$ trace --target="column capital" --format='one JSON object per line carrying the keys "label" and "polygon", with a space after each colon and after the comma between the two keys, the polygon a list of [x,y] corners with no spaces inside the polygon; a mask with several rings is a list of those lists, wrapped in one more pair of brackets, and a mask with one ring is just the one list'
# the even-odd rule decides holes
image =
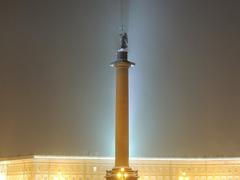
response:
{"label": "column capital", "polygon": [[115,68],[121,67],[125,67],[129,68],[130,67],[134,67],[135,65],[135,63],[127,60],[118,60],[113,62],[109,65],[112,67],[117,67]]}

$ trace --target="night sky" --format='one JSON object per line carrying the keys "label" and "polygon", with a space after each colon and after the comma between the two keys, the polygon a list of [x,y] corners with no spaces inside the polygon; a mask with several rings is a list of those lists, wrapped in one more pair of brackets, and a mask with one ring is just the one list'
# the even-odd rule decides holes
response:
{"label": "night sky", "polygon": [[[34,154],[59,155],[87,155],[114,156],[115,70],[108,65],[113,60],[119,44],[119,36],[121,23],[120,0],[0,0],[0,156]],[[124,22],[129,35],[129,59],[138,65],[130,70],[130,155],[141,157],[201,157],[240,156],[240,0],[130,0],[124,4]]]}

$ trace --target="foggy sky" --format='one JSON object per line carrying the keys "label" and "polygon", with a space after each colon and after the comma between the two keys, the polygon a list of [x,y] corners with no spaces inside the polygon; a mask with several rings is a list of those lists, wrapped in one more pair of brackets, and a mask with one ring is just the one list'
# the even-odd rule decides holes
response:
{"label": "foggy sky", "polygon": [[[119,42],[118,36],[120,24],[120,1],[116,0],[50,0],[28,0],[16,1],[1,0],[0,6],[0,155],[48,154],[57,155],[91,155],[114,156],[114,126],[115,78],[114,69],[108,66],[113,59]],[[130,70],[130,156],[163,157],[240,156],[240,17],[240,0],[129,0],[125,10],[124,21],[127,27],[129,35],[129,59],[137,63],[136,67]]]}

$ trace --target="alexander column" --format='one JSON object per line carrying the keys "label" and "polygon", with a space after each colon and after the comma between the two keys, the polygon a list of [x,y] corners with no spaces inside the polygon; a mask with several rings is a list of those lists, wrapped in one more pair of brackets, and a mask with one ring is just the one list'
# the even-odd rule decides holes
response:
{"label": "alexander column", "polygon": [[128,69],[136,64],[135,63],[128,61],[128,44],[127,46],[128,40],[127,33],[123,33],[125,34],[121,34],[121,48],[117,52],[117,60],[110,65],[116,68],[116,119],[115,142],[115,167],[111,170],[106,172],[106,179],[109,180],[137,180],[138,176],[138,172],[133,170],[129,165],[129,119],[128,96],[129,98],[128,91]]}

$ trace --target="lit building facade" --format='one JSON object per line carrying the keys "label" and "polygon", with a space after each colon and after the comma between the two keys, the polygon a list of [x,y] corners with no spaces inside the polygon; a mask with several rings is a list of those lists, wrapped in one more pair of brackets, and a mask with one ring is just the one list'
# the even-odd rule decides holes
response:
{"label": "lit building facade", "polygon": [[[56,156],[26,156],[22,157],[5,159],[0,160],[0,180],[104,180],[105,178],[106,170],[110,169],[114,164],[114,158],[94,157],[76,157],[68,156],[70,157]],[[138,171],[139,179],[142,180],[240,180],[240,158],[225,158],[207,159],[169,158],[134,158],[130,160],[130,164],[133,169]]]}

